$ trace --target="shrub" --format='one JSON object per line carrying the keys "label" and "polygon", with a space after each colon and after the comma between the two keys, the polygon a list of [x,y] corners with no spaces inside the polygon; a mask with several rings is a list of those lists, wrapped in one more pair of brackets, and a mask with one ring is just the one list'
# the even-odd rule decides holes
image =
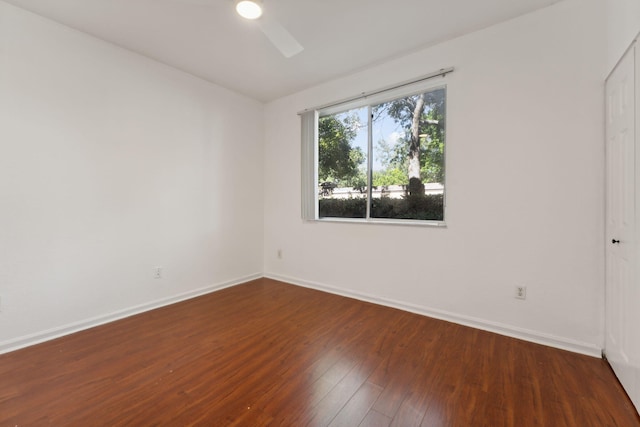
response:
{"label": "shrub", "polygon": [[349,198],[347,199],[319,199],[319,217],[326,217],[357,218],[365,218],[366,212],[366,204],[367,200],[364,198]]}
{"label": "shrub", "polygon": [[[409,195],[399,199],[385,197],[372,199],[371,212],[371,218],[409,219],[422,220],[443,220],[444,215],[443,204],[443,194],[437,195]],[[362,198],[350,198],[348,199],[323,199],[319,200],[319,211],[320,217],[364,218],[366,214],[366,199]]]}

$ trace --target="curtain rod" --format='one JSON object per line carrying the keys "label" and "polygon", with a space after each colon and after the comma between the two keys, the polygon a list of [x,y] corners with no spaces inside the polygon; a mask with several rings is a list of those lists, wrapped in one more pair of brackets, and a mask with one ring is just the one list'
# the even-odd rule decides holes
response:
{"label": "curtain rod", "polygon": [[297,113],[299,116],[309,111],[321,110],[326,108],[333,107],[348,103],[392,90],[407,86],[434,78],[439,77],[443,77],[454,71],[453,67],[440,69],[439,71],[428,74],[421,77],[383,88],[370,92],[362,92],[361,94],[344,99],[339,101],[326,104],[312,108],[308,108]]}

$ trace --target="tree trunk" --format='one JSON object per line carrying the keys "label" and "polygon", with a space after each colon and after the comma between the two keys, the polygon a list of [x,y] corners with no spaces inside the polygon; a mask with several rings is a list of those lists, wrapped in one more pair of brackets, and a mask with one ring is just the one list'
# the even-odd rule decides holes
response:
{"label": "tree trunk", "polygon": [[420,119],[423,113],[425,102],[425,95],[421,94],[418,99],[414,108],[411,129],[411,140],[409,145],[408,162],[409,195],[424,195],[424,185],[421,180],[420,175],[420,171],[421,167],[420,162]]}

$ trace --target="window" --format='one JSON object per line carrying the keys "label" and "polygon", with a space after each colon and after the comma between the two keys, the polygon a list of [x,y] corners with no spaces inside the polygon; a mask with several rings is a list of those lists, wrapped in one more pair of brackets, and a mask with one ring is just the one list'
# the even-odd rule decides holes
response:
{"label": "window", "polygon": [[426,88],[421,90],[398,96],[384,92],[379,96],[334,107],[322,108],[307,114],[306,127],[303,115],[303,173],[308,176],[303,181],[303,215],[308,219],[336,218],[377,222],[393,221],[400,222],[444,223],[446,97],[446,86]]}

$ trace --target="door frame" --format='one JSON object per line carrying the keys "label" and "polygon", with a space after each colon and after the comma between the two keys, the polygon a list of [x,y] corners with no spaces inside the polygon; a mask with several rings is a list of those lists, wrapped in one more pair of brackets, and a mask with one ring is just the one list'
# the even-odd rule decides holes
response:
{"label": "door frame", "polygon": [[[605,100],[605,225],[604,230],[605,244],[604,248],[605,264],[604,309],[604,334],[603,357],[607,359],[607,345],[609,341],[610,323],[609,295],[610,287],[608,260],[612,236],[608,227],[609,209],[609,173],[608,108],[608,82],[619,66],[629,54],[633,55],[633,64],[634,68],[633,77],[635,84],[632,100],[634,104],[634,134],[632,135],[634,147],[634,175],[633,179],[634,191],[634,221],[635,225],[630,243],[632,252],[631,260],[634,273],[632,281],[632,299],[636,301],[640,313],[640,226],[639,222],[640,216],[640,73],[640,35],[639,33],[622,55],[606,78],[604,90]],[[625,368],[625,375],[631,376],[631,389],[627,389],[623,386],[637,410],[640,410],[640,328],[639,332],[635,333],[629,345],[631,350],[628,369]],[[611,363],[612,370],[617,371]]]}

